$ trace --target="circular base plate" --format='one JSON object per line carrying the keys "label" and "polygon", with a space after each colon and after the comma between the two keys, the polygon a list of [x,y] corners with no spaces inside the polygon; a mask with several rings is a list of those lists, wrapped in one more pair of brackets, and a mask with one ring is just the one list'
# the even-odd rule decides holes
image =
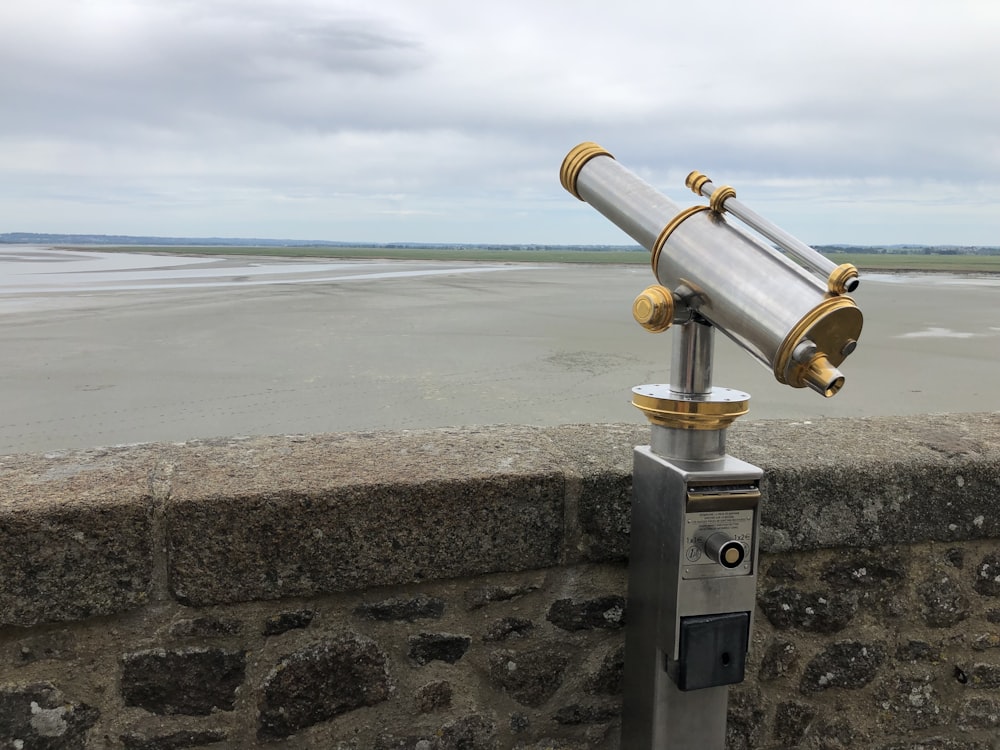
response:
{"label": "circular base plate", "polygon": [[641,410],[651,423],[668,427],[699,430],[717,430],[727,428],[736,418],[748,413],[750,394],[727,388],[714,387],[709,394],[691,395],[673,392],[668,384],[638,385],[632,389],[633,396],[632,404]]}

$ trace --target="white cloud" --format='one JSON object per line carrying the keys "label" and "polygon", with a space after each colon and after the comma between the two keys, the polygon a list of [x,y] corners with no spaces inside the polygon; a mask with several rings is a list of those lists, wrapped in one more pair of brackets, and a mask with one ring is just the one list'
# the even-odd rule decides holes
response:
{"label": "white cloud", "polygon": [[[0,206],[0,231],[95,231],[188,234],[215,221],[213,234],[252,233],[301,237],[437,240],[553,242],[628,241],[602,219],[587,218],[560,189],[555,176],[564,153],[580,140],[597,139],[630,167],[683,201],[682,175],[694,167],[736,185],[746,202],[770,209],[812,242],[960,242],[1000,244],[1000,221],[995,200],[1000,172],[1000,102],[992,94],[1000,80],[1000,4],[968,0],[946,4],[861,0],[823,6],[791,0],[697,4],[510,2],[489,5],[439,0],[329,3],[316,0],[200,0],[196,2],[37,0],[0,6],[0,175],[6,201]],[[216,196],[213,211],[197,201]],[[775,191],[782,180],[796,189]]]}

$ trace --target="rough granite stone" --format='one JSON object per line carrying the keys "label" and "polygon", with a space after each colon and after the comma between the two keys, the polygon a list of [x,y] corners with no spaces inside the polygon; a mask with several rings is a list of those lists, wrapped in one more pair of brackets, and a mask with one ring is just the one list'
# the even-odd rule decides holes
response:
{"label": "rough granite stone", "polygon": [[798,664],[799,657],[797,648],[793,642],[782,638],[773,638],[767,645],[762,658],[758,677],[762,681],[772,681],[792,672]]}
{"label": "rough granite stone", "polygon": [[837,717],[832,718],[821,715],[815,718],[807,730],[801,744],[795,749],[810,750],[845,750],[857,748],[867,750],[873,746],[869,736],[864,730],[855,727],[849,718]]}
{"label": "rough granite stone", "polygon": [[80,452],[63,461],[41,457],[0,457],[0,626],[26,626],[46,622],[75,620],[124,612],[148,602],[153,567],[152,550],[153,511],[144,456],[110,451]]}
{"label": "rough granite stone", "polygon": [[795,582],[804,580],[805,576],[799,572],[796,565],[792,560],[784,559],[778,559],[769,565],[765,573],[766,577],[774,580]]}
{"label": "rough granite stone", "polygon": [[578,535],[567,552],[570,560],[584,559],[598,562],[627,560],[631,509],[631,479],[634,447],[650,443],[649,426],[641,421],[631,424],[589,425],[570,425],[545,429],[560,453],[560,463],[571,477],[577,480],[570,485],[575,495]]}
{"label": "rough granite stone", "polygon": [[526,714],[519,712],[515,712],[510,715],[509,724],[512,732],[517,733],[521,733],[529,729],[530,725],[530,719]]}
{"label": "rough granite stone", "polygon": [[897,731],[901,728],[914,730],[926,729],[951,723],[952,718],[951,713],[942,704],[942,696],[929,677],[915,678],[898,677],[883,686],[879,693],[878,700],[883,711],[880,715],[883,723]]}
{"label": "rough granite stone", "polygon": [[436,597],[430,597],[422,594],[414,597],[393,597],[375,602],[361,604],[354,611],[355,615],[370,620],[387,622],[391,621],[406,622],[413,622],[419,619],[440,619],[444,613],[445,603],[443,599]]}
{"label": "rough granite stone", "polygon": [[934,574],[917,586],[917,592],[922,604],[921,613],[925,623],[930,627],[939,628],[950,627],[966,619],[969,615],[970,601],[962,592],[958,584],[949,574]]}
{"label": "rough granite stone", "polygon": [[184,715],[199,716],[208,715],[215,710],[233,711],[237,689],[244,683],[246,664],[245,652],[214,648],[192,647],[178,650],[153,650],[126,654],[123,658],[121,692],[125,705],[138,707],[159,715]]}
{"label": "rough granite stone", "polygon": [[819,633],[833,633],[844,629],[854,617],[858,608],[857,597],[828,592],[806,592],[789,586],[780,586],[760,593],[757,598],[762,611],[774,627],[780,629],[796,628]]}
{"label": "rough granite stone", "polygon": [[453,698],[453,688],[450,682],[443,680],[437,680],[421,686],[414,692],[414,700],[418,713],[430,713],[450,706]]}
{"label": "rough granite stone", "polygon": [[470,636],[445,633],[421,633],[408,638],[408,657],[419,665],[424,665],[434,661],[441,661],[452,665],[462,658],[470,646],[472,641]]}
{"label": "rough granite stone", "polygon": [[435,750],[500,750],[499,740],[496,736],[496,723],[483,715],[473,714],[455,720],[444,725],[440,731],[440,740]]}
{"label": "rough granite stone", "polygon": [[547,620],[562,629],[570,631],[601,629],[618,629],[625,625],[625,598],[619,595],[608,595],[592,599],[577,601],[570,599],[559,599],[550,606],[547,616]]}
{"label": "rough granite stone", "polygon": [[857,641],[840,641],[830,645],[810,661],[806,667],[800,685],[800,690],[806,694],[824,691],[831,688],[856,689],[863,687],[873,680],[885,659],[885,648],[880,644],[864,643]]}
{"label": "rough granite stone", "polygon": [[787,701],[779,704],[776,709],[772,734],[774,740],[782,747],[796,747],[801,743],[806,731],[817,714],[816,709],[811,705],[795,701]]}
{"label": "rough granite stone", "polygon": [[299,610],[293,611],[282,612],[270,618],[265,621],[262,629],[262,634],[267,637],[279,635],[294,629],[302,629],[308,627],[317,613],[311,610]]}
{"label": "rough granite stone", "polygon": [[88,730],[98,721],[100,714],[98,709],[81,702],[69,700],[49,682],[19,686],[0,686],[0,747],[27,750],[84,750],[89,747],[87,740]]}
{"label": "rough granite stone", "polygon": [[[377,636],[404,674],[397,699],[341,715],[281,744],[369,750],[379,732],[393,730],[415,742],[439,742],[444,723],[475,709],[502,727],[492,739],[524,748],[579,747],[613,750],[616,721],[570,726],[553,721],[557,709],[601,703],[614,690],[592,690],[598,682],[613,683],[621,630],[565,631],[544,619],[555,599],[625,593],[621,565],[577,566],[580,560],[614,559],[624,540],[598,539],[627,509],[620,491],[599,498],[601,477],[628,477],[632,441],[618,443],[629,429],[582,426],[558,430],[511,428],[429,431],[390,435],[259,438],[124,449],[108,456],[128,475],[127,462],[155,455],[174,469],[143,474],[141,502],[150,514],[155,562],[148,607],[137,613],[29,629],[0,628],[0,684],[52,678],[68,696],[102,709],[88,741],[113,746],[126,730],[147,739],[225,727],[227,744],[245,746],[265,697],[264,677],[284,653],[330,638],[330,630],[351,623]],[[999,658],[989,620],[1000,620],[999,598],[988,592],[988,576],[977,587],[977,564],[996,555],[1000,474],[1000,418],[1000,414],[756,424],[731,428],[730,453],[765,467],[764,546],[791,552],[764,554],[760,588],[790,585],[809,595],[820,589],[858,601],[858,612],[842,633],[862,643],[884,636],[889,656],[864,689],[839,688],[794,695],[810,665],[832,645],[829,635],[795,626],[778,632],[766,617],[756,618],[748,682],[752,694],[737,700],[753,717],[753,678],[765,674],[766,648],[778,639],[793,643],[800,657],[776,683],[761,684],[766,738],[746,730],[743,736],[770,750],[780,701],[816,707],[798,746],[804,750],[923,743],[937,737],[981,745],[998,736],[989,716],[1000,692]],[[475,493],[496,474],[514,490],[538,475],[559,488],[540,502],[558,519],[550,564],[478,579],[481,549],[452,548],[448,581],[430,582],[443,568],[413,566],[430,574],[394,583],[392,590],[369,588],[379,565],[440,557],[419,548],[422,532],[403,536],[371,519],[372,507],[343,500],[374,486],[376,500],[413,485],[450,493],[448,502],[429,509],[396,495],[394,523],[436,524],[446,536],[450,503],[464,523],[467,508],[482,509]],[[175,649],[197,644],[247,648],[247,680],[237,691],[236,710],[193,719],[153,716],[138,708],[121,709],[115,655],[160,644]],[[309,597],[190,610],[170,598],[169,574],[177,585],[213,574],[225,584],[227,571],[196,570],[184,544],[195,546],[195,523],[176,525],[184,503],[202,504],[207,515],[216,497],[236,519],[258,518],[265,532],[254,537],[237,526],[233,563],[242,565],[236,587],[245,594],[287,597],[299,586]],[[354,606],[389,595],[416,598],[422,590],[448,601],[447,629],[473,634],[477,641],[459,664],[406,664],[406,637],[419,630],[402,620],[351,619]],[[492,622],[534,621],[531,637],[503,643],[512,655],[546,649],[569,655],[555,692],[537,708],[517,710],[528,726],[514,738],[515,695],[495,679],[489,648],[478,642]],[[949,576],[954,590],[965,597],[969,617],[935,634],[921,614],[947,603],[947,590],[931,590],[937,575]],[[324,611],[309,628],[266,641],[259,635],[265,618],[302,605]],[[419,714],[416,686],[444,677],[453,685],[453,704],[439,714]],[[923,699],[925,674],[932,677],[930,699],[951,722],[916,730],[906,712]],[[85,460],[66,454],[34,462],[31,475],[72,475]],[[15,483],[50,509],[73,506],[72,498],[45,499],[23,472]],[[12,465],[0,462],[0,519],[11,499],[6,494]],[[333,579],[358,581],[360,596],[324,588]],[[503,518],[499,489],[486,510]],[[298,546],[325,557],[311,567]],[[222,522],[201,529],[209,538],[221,534]],[[189,563],[191,579],[176,578],[177,569]],[[402,470],[395,469],[395,448],[402,448]],[[898,586],[892,572],[902,566],[906,576]],[[256,517],[257,502],[276,506]],[[774,490],[810,486],[804,494]],[[488,609],[463,612],[463,603]],[[262,548],[294,547],[292,554]]]}
{"label": "rough granite stone", "polygon": [[551,698],[562,684],[564,673],[570,661],[570,657],[567,652],[553,645],[542,645],[529,650],[518,652],[510,650],[498,650],[491,653],[489,659],[489,675],[492,683],[496,688],[504,690],[516,701],[522,705],[530,707],[539,707]]}
{"label": "rough granite stone", "polygon": [[1000,633],[994,632],[975,635],[972,639],[970,644],[973,650],[979,651],[983,651],[1000,648]]}
{"label": "rough granite stone", "polygon": [[977,729],[1000,729],[1000,700],[989,698],[977,698],[968,699],[961,707],[956,722],[959,727],[966,731]]}
{"label": "rough granite stone", "polygon": [[764,718],[765,712],[762,707],[760,692],[743,684],[730,689],[727,714],[726,741],[727,750],[755,750],[761,747],[765,736]]}
{"label": "rough granite stone", "polygon": [[883,587],[897,588],[908,578],[908,565],[902,554],[897,550],[865,550],[852,553],[845,558],[841,558],[827,564],[820,575],[821,579],[834,586],[845,588],[864,589]]}
{"label": "rough granite stone", "polygon": [[628,471],[610,471],[585,477],[582,483],[580,500],[578,506],[579,522],[583,535],[586,559],[593,561],[622,561],[628,559],[631,516],[631,495],[632,489],[631,466]]}
{"label": "rough granite stone", "polygon": [[331,593],[460,576],[544,568],[557,564],[563,543],[565,475],[546,448],[551,444],[536,428],[510,428],[499,442],[495,431],[470,428],[373,436],[322,436],[299,440],[253,439],[236,448],[204,448],[174,474],[166,507],[171,592],[184,604],[199,605]]}
{"label": "rough granite stone", "polygon": [[326,639],[283,657],[264,680],[259,709],[259,738],[263,740],[287,738],[302,729],[365,706],[371,706],[387,700],[392,689],[385,655],[371,639],[356,634],[348,633],[335,638]]}
{"label": "rough granite stone", "polygon": [[996,689],[1000,687],[1000,665],[984,663],[975,663],[969,672],[969,686],[976,688]]}
{"label": "rough granite stone", "polygon": [[504,617],[493,622],[487,629],[483,636],[483,641],[488,642],[504,641],[510,638],[525,638],[530,634],[534,627],[534,623],[530,619],[521,617]]}
{"label": "rough granite stone", "polygon": [[867,610],[876,607],[887,615],[895,616],[902,615],[905,598],[899,596],[900,588],[909,578],[909,562],[905,554],[898,549],[862,550],[850,553],[827,564],[820,575],[822,580],[842,594],[852,593],[860,609]]}
{"label": "rough granite stone", "polygon": [[942,657],[942,649],[924,641],[913,640],[909,640],[904,644],[900,644],[897,648],[895,655],[898,660],[914,663],[918,662],[933,663],[939,662]]}
{"label": "rough granite stone", "polygon": [[993,553],[984,557],[976,568],[974,586],[977,593],[986,596],[996,597],[1000,596],[1000,553]]}

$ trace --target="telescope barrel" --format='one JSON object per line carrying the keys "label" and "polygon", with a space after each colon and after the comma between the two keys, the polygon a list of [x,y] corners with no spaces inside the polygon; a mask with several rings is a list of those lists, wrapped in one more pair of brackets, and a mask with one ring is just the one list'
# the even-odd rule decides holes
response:
{"label": "telescope barrel", "polygon": [[695,194],[710,198],[710,205],[713,210],[731,213],[752,229],[776,244],[822,278],[827,280],[830,291],[837,293],[852,292],[856,290],[859,284],[857,269],[849,264],[838,266],[821,254],[746,206],[736,198],[735,190],[728,186],[717,187],[704,175],[694,170],[687,177],[686,184]]}
{"label": "telescope barrel", "polygon": [[616,161],[611,154],[596,144],[586,141],[569,152],[561,168],[562,185],[574,195],[592,206],[650,252],[656,280],[772,371],[778,381],[796,387],[809,387],[827,397],[837,394],[845,379],[837,368],[854,349],[861,330],[863,316],[850,297],[832,292],[814,275],[755,236],[727,222],[722,213],[707,206],[680,207]]}

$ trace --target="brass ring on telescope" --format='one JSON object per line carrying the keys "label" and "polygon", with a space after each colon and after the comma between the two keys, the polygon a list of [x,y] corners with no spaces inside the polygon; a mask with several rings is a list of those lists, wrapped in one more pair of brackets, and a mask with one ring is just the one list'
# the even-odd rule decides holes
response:
{"label": "brass ring on telescope", "polygon": [[684,184],[691,189],[696,195],[703,195],[701,191],[703,186],[710,181],[709,177],[697,171],[693,171],[688,174]]}
{"label": "brass ring on telescope", "polygon": [[846,263],[838,266],[832,271],[828,279],[828,288],[831,293],[839,295],[847,292],[847,281],[852,277],[856,278],[859,276],[857,268],[852,264]]}
{"label": "brass ring on telescope", "polygon": [[[657,425],[679,429],[698,430],[720,430],[726,428],[736,419],[749,411],[749,394],[720,388],[713,388],[712,393],[705,398],[686,398],[670,392],[668,386],[659,386],[638,386],[632,389],[633,395],[632,404],[643,412],[649,422]],[[649,393],[641,393],[644,388]]]}
{"label": "brass ring on telescope", "polygon": [[657,269],[660,254],[667,240],[674,230],[684,221],[691,216],[702,211],[710,210],[710,206],[693,206],[679,212],[676,216],[671,219],[658,236],[651,250],[651,263],[654,276],[658,277]]}
{"label": "brass ring on telescope", "polygon": [[614,158],[612,154],[594,142],[582,142],[572,149],[563,160],[560,171],[560,180],[563,187],[569,192],[580,200],[584,200],[577,191],[576,184],[580,171],[589,160],[597,156],[604,155]]}
{"label": "brass ring on telescope", "polygon": [[[849,296],[831,296],[826,298],[804,316],[788,333],[776,352],[773,364],[773,373],[778,382],[799,388],[807,386],[805,380],[795,375],[792,366],[792,354],[803,338],[809,338],[836,368],[854,348],[847,346],[848,342],[856,342],[860,335],[863,320],[861,312]],[[792,378],[787,377],[786,373],[792,373]]]}
{"label": "brass ring on telescope", "polygon": [[735,197],[736,193],[735,189],[727,185],[717,188],[712,194],[710,200],[710,209],[716,212],[720,213],[724,211],[724,203],[728,198]]}

